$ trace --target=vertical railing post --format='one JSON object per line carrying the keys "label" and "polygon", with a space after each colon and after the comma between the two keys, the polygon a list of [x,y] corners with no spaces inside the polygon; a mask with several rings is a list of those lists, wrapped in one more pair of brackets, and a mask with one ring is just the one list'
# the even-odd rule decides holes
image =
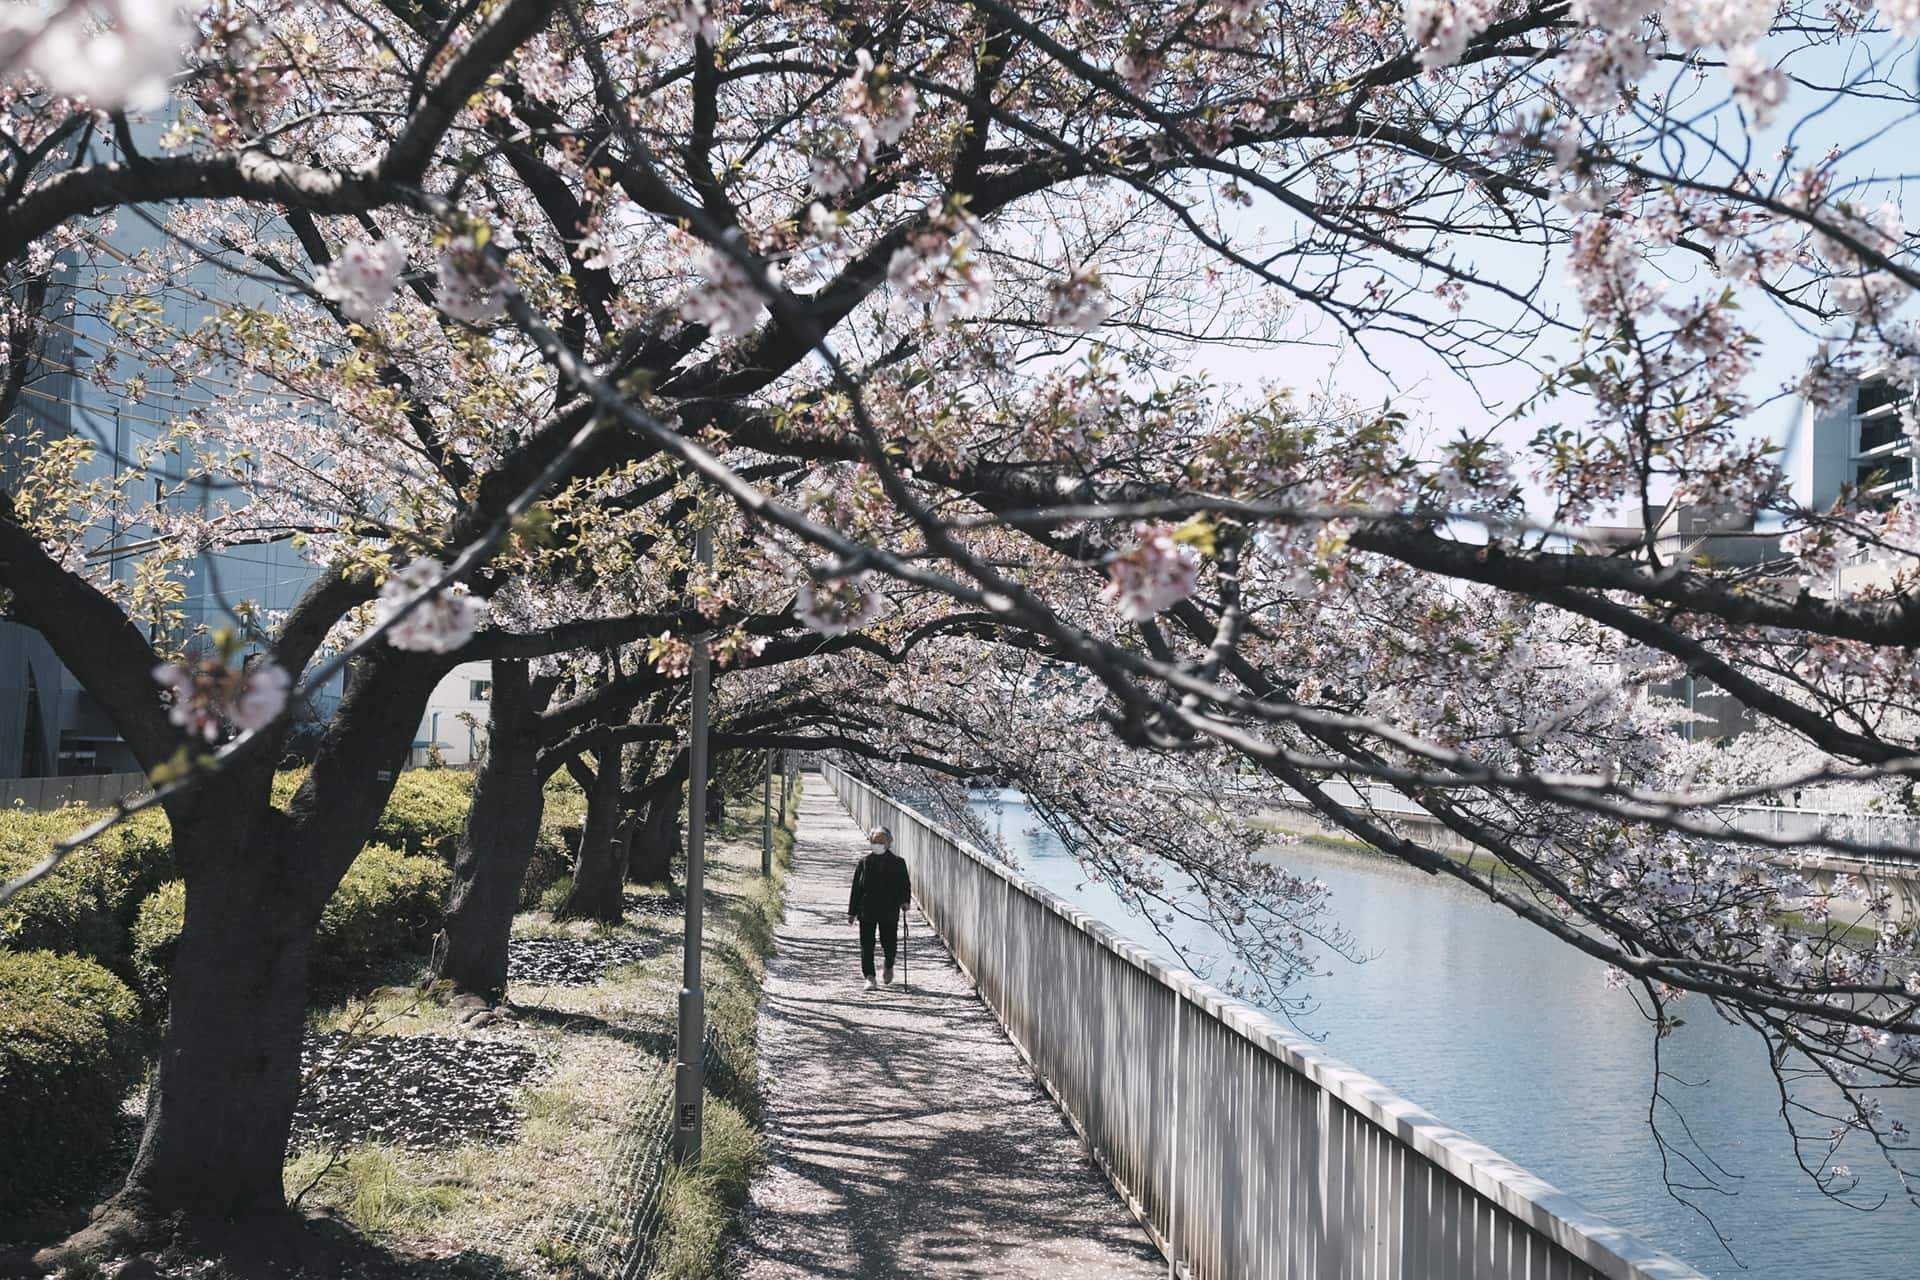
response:
{"label": "vertical railing post", "polygon": [[763,876],[770,878],[772,874],[772,790],[771,786],[773,749],[768,747],[765,752],[763,784],[763,843],[761,868]]}
{"label": "vertical railing post", "polygon": [[1166,1243],[1170,1280],[1179,1280],[1180,1241],[1177,1230],[1181,1163],[1180,1123],[1183,1073],[1182,1069],[1182,994],[1175,987],[1172,991],[1172,1033],[1170,1039],[1172,1050],[1167,1075],[1170,1080],[1169,1162],[1167,1208]]}

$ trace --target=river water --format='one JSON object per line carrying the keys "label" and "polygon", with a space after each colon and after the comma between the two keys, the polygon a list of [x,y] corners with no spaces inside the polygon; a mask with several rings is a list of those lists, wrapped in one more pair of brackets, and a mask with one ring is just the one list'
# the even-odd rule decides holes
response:
{"label": "river water", "polygon": [[[1304,843],[1275,851],[1279,861],[1332,887],[1332,915],[1355,936],[1364,964],[1333,957],[1297,990],[1317,1003],[1295,1022],[1326,1054],[1376,1078],[1454,1127],[1519,1163],[1638,1236],[1712,1276],[1786,1280],[1920,1280],[1920,1213],[1869,1148],[1849,1149],[1841,1156],[1870,1192],[1890,1197],[1884,1207],[1866,1214],[1822,1198],[1796,1164],[1759,1037],[1720,1021],[1695,997],[1676,1008],[1687,1020],[1662,1045],[1662,1066],[1680,1081],[1667,1086],[1699,1146],[1725,1169],[1722,1192],[1693,1193],[1712,1225],[1662,1187],[1660,1152],[1647,1127],[1653,1059],[1650,1029],[1626,992],[1606,989],[1603,966],[1457,886],[1373,855]],[[978,799],[975,810],[1020,859],[1023,873],[1164,956],[1166,944],[1101,886],[1086,884],[1076,861],[1034,819],[1016,792]],[[1920,1130],[1920,1108],[1912,1098],[1886,1099],[1889,1110]],[[1181,942],[1206,952],[1208,939],[1194,926]],[[1667,1111],[1673,1142],[1686,1144],[1680,1123]]]}

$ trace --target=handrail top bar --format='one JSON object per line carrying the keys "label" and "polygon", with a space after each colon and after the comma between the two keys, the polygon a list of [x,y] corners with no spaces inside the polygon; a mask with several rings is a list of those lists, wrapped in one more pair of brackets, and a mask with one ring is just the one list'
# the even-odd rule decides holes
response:
{"label": "handrail top bar", "polygon": [[1173,991],[1379,1127],[1612,1280],[1708,1280],[1697,1271],[1591,1211],[1568,1194],[1464,1134],[1371,1077],[1328,1056],[1255,1007],[1234,998],[1171,963],[968,843],[939,823],[881,793],[838,766],[823,760],[822,765],[897,810],[902,817],[936,836]]}

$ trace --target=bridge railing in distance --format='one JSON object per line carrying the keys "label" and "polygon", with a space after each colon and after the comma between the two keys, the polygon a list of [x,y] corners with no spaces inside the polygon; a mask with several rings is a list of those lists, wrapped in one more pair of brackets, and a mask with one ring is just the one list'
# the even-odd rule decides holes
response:
{"label": "bridge railing in distance", "polygon": [[1296,1277],[1391,1280],[1703,1280],[1698,1273],[1584,1209],[1566,1195],[1357,1072],[1330,1060],[1262,1014],[1176,968],[831,764],[822,765],[830,784],[861,825],[888,825],[910,867],[920,907],[1179,1277],[1208,1280]]}

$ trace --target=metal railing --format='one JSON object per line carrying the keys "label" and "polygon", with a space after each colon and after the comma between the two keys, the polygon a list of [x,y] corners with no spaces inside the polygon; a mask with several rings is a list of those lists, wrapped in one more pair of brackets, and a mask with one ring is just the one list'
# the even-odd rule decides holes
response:
{"label": "metal railing", "polygon": [[1264,1277],[1350,1277],[1367,1280],[1595,1280],[1701,1280],[1698,1273],[1585,1210],[1569,1197],[1362,1075],[1328,1059],[1260,1013],[1174,967],[829,763],[826,778],[861,826],[887,824],[912,871],[920,906],[1001,1024],[1170,1263],[1171,1274],[1199,1280]]}
{"label": "metal railing", "polygon": [[1804,842],[1820,839],[1842,839],[1865,845],[1890,846],[1882,860],[1892,862],[1920,861],[1920,818],[1903,814],[1846,813],[1777,806],[1750,805],[1719,808],[1712,812],[1736,830]]}

